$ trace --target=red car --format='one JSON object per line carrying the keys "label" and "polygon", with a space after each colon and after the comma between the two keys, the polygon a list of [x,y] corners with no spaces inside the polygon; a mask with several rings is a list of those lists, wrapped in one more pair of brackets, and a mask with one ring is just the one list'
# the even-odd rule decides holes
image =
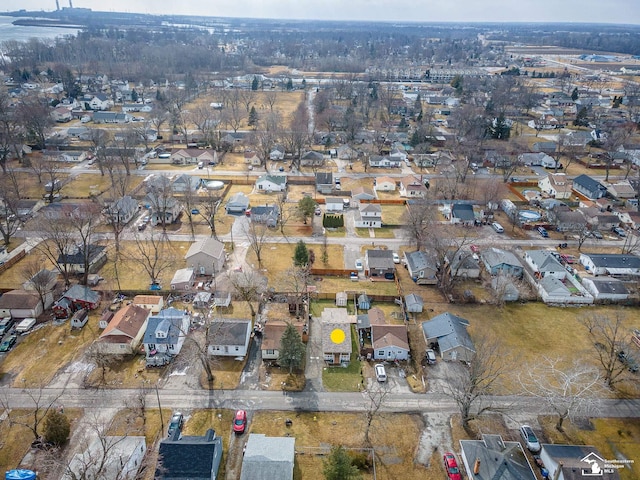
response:
{"label": "red car", "polygon": [[471,246],[470,244],[470,249],[473,253],[477,253],[481,250],[480,249],[477,245],[473,244]]}
{"label": "red car", "polygon": [[444,464],[449,480],[461,480],[462,478],[457,463],[455,456],[450,452],[444,453]]}
{"label": "red car", "polygon": [[237,410],[234,417],[233,426],[233,431],[238,434],[242,434],[245,431],[247,422],[247,416],[246,411],[242,410]]}

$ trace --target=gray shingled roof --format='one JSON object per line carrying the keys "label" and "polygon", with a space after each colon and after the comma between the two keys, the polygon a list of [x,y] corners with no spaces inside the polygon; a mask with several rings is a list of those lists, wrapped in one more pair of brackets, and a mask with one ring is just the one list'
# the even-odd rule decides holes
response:
{"label": "gray shingled roof", "polygon": [[422,323],[422,328],[426,339],[437,339],[442,352],[461,346],[475,352],[475,348],[466,328],[470,323],[466,320],[451,313],[447,312],[437,316],[430,320]]}
{"label": "gray shingled roof", "polygon": [[250,434],[246,446],[242,463],[242,468],[240,480],[289,480],[293,479],[293,474],[295,450],[295,438],[291,437],[267,437],[263,434]]}

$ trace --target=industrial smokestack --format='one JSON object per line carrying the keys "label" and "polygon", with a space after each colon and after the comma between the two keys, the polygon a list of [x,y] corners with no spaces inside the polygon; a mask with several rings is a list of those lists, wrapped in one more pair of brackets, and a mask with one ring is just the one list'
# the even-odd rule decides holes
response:
{"label": "industrial smokestack", "polygon": [[73,9],[73,7],[72,0],[69,0],[69,8]]}
{"label": "industrial smokestack", "polygon": [[60,0],[56,0],[56,11],[59,11],[60,10],[59,1]]}

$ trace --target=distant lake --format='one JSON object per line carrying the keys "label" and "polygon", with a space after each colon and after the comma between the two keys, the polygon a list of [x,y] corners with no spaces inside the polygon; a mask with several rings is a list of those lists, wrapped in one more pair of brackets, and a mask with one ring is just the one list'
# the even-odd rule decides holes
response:
{"label": "distant lake", "polygon": [[74,35],[80,30],[76,28],[37,27],[39,26],[16,26],[11,23],[19,17],[12,17],[0,16],[0,43],[9,40],[26,41],[32,38],[47,39],[52,39],[56,37],[68,35]]}

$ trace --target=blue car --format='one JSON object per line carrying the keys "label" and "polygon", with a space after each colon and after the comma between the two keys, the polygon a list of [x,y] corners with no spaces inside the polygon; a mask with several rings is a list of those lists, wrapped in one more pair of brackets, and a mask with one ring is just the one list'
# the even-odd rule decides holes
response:
{"label": "blue car", "polygon": [[537,231],[539,232],[542,237],[547,238],[549,237],[547,230],[543,227],[539,226],[538,228],[537,226]]}

